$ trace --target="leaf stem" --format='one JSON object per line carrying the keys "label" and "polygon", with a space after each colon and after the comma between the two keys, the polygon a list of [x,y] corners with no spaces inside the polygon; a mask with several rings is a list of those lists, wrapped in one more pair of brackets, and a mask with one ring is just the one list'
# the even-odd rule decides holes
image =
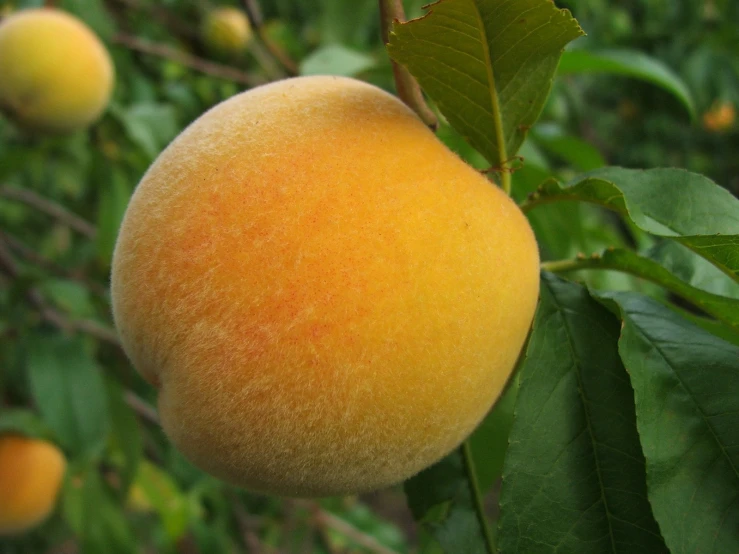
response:
{"label": "leaf stem", "polygon": [[496,554],[496,550],[495,539],[488,524],[484,508],[483,500],[478,481],[475,465],[468,439],[460,447],[471,495],[478,520],[483,536],[488,554]]}
{"label": "leaf stem", "polygon": [[728,305],[737,304],[736,300],[699,289],[672,276],[667,269],[660,266],[660,272],[641,270],[639,266],[621,264],[608,259],[608,251],[603,255],[595,254],[589,257],[579,256],[574,259],[558,260],[541,263],[541,269],[555,273],[561,273],[573,271],[591,269],[610,270],[628,274],[655,284],[699,308],[712,317],[729,325],[732,329],[737,330],[737,319],[729,316],[722,310],[716,308],[717,303]]}
{"label": "leaf stem", "polygon": [[[406,68],[391,59],[397,93],[401,100],[414,111],[431,130],[435,131],[438,126],[438,120],[434,112],[430,109],[425,100],[419,84]],[[395,21],[405,22],[405,15],[402,0],[379,0],[381,30],[383,43],[387,45],[389,41],[390,32]]]}
{"label": "leaf stem", "polygon": [[290,58],[288,54],[273,41],[266,32],[264,21],[260,6],[257,0],[241,0],[241,4],[249,20],[251,26],[255,31],[257,36],[272,58],[278,62],[288,76],[295,76],[299,73],[297,64]]}

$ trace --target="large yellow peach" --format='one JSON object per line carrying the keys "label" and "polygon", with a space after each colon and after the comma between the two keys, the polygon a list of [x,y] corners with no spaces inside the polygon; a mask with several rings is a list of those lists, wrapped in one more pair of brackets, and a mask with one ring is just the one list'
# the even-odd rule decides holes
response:
{"label": "large yellow peach", "polygon": [[227,7],[213,9],[206,15],[201,29],[202,39],[207,48],[222,54],[235,54],[244,48],[251,39],[252,35],[250,24],[243,11],[235,8]]}
{"label": "large yellow peach", "polygon": [[42,8],[23,10],[12,15],[0,23],[0,108],[20,125],[30,129],[54,132],[68,132],[87,127],[102,114],[110,99],[114,80],[114,70],[108,52],[95,34],[80,20],[60,10]]}
{"label": "large yellow peach", "polygon": [[54,445],[45,441],[14,435],[5,435],[0,437],[0,536],[25,532],[44,521],[53,511],[66,467],[66,461],[61,451]]}
{"label": "large yellow peach", "polygon": [[190,125],[156,160],[135,191],[122,223],[113,259],[112,294],[115,321],[127,353],[142,375],[159,389],[159,407],[165,432],[190,460],[215,476],[253,490],[290,496],[320,496],[371,490],[402,481],[446,455],[466,438],[497,399],[511,373],[530,326],[538,296],[540,257],[529,223],[514,203],[499,189],[446,148],[401,101],[374,86],[349,78],[301,77],[258,87],[219,104]]}

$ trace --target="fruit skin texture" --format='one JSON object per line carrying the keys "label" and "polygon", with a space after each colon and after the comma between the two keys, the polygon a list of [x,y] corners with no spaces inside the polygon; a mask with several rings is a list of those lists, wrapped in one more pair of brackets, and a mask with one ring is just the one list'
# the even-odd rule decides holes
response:
{"label": "fruit skin texture", "polygon": [[59,449],[49,442],[13,435],[0,436],[0,535],[7,535],[25,532],[39,524],[48,517],[54,508],[66,467],[65,457]]}
{"label": "fruit skin texture", "polygon": [[250,24],[244,13],[239,9],[225,7],[227,8],[217,8],[209,12],[205,18],[201,32],[204,44],[213,51],[224,54],[233,54],[238,52],[250,42],[252,35]]}
{"label": "fruit skin texture", "polygon": [[0,23],[0,107],[21,126],[28,129],[50,132],[69,132],[86,127],[99,118],[109,101],[114,83],[114,71],[112,62],[107,51],[96,35],[80,20],[60,10],[43,8],[23,10],[12,15]]}
{"label": "fruit skin texture", "polygon": [[256,491],[289,496],[322,496],[374,490],[404,480],[447,454],[471,432],[499,396],[510,375],[533,318],[539,287],[539,252],[527,219],[505,194],[446,148],[402,102],[376,87],[348,78],[302,77],[269,84],[232,97],[201,116],[159,156],[136,189],[122,223],[113,258],[112,296],[115,321],[128,356],[146,379],[159,388],[159,407],[164,429],[178,448],[197,466],[225,480]]}

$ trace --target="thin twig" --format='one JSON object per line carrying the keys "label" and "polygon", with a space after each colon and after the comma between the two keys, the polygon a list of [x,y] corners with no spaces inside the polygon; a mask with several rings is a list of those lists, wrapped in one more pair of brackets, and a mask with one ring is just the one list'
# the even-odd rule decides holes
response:
{"label": "thin twig", "polygon": [[208,75],[252,87],[266,82],[263,78],[237,69],[232,67],[200,58],[164,44],[156,43],[135,36],[119,33],[113,37],[113,42],[138,52],[174,61],[192,69]]}
{"label": "thin twig", "polygon": [[[391,59],[395,83],[398,95],[403,102],[416,112],[419,117],[434,131],[438,126],[438,120],[434,112],[430,109],[425,100],[419,84],[406,68]],[[383,44],[387,45],[389,41],[390,31],[395,21],[402,23],[406,20],[402,0],[379,0],[380,18]]]}
{"label": "thin twig", "polygon": [[256,35],[269,53],[280,65],[288,76],[295,76],[299,73],[297,64],[289,57],[287,53],[276,44],[272,40],[267,34],[261,9],[257,0],[240,0],[243,8]]}
{"label": "thin twig", "polygon": [[[120,341],[115,331],[91,320],[71,320],[49,305],[39,290],[34,287],[29,287],[26,291],[26,296],[29,302],[39,313],[43,320],[64,332],[81,332],[103,341],[122,348]],[[158,425],[159,419],[156,410],[129,390],[125,395],[125,401],[140,417]],[[3,237],[0,234],[0,271],[13,280],[19,277],[20,271]]]}
{"label": "thin twig", "polygon": [[10,249],[27,261],[36,265],[59,276],[79,283],[87,288],[95,294],[102,297],[107,297],[108,293],[108,289],[99,283],[86,278],[86,277],[55,262],[41,255],[15,237],[7,233],[0,232],[0,238],[4,238]]}
{"label": "thin twig", "polygon": [[155,425],[160,425],[160,420],[156,409],[150,405],[133,392],[131,391],[124,391],[124,400],[139,416]]}
{"label": "thin twig", "polygon": [[351,540],[375,554],[398,554],[397,552],[381,544],[377,539],[357,528],[353,525],[329,512],[323,509],[317,502],[301,500],[295,500],[296,505],[301,505],[306,508],[311,512],[316,523],[331,529],[336,532]]}
{"label": "thin twig", "polygon": [[0,196],[10,200],[18,201],[36,209],[54,218],[81,234],[89,238],[94,238],[96,234],[96,230],[94,226],[80,217],[74,214],[62,206],[52,201],[45,198],[30,190],[11,187],[6,185],[0,186]]}
{"label": "thin twig", "polygon": [[179,36],[191,41],[198,40],[198,33],[197,29],[192,27],[170,10],[156,3],[150,3],[144,4],[138,0],[114,0],[118,3],[132,9],[145,12],[162,24],[168,29],[175,32]]}

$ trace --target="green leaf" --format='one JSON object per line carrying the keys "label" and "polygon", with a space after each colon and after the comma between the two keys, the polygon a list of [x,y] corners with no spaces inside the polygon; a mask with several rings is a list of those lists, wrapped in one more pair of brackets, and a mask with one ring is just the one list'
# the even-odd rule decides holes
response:
{"label": "green leaf", "polygon": [[518,373],[513,378],[500,399],[496,402],[494,407],[480,424],[469,438],[470,447],[477,472],[478,486],[483,493],[489,490],[502,473],[503,465],[508,443],[508,439],[513,419],[513,413],[518,391],[519,381]]}
{"label": "green leaf", "polygon": [[584,33],[568,11],[558,9],[549,0],[441,0],[427,7],[429,13],[418,19],[394,25],[388,46],[389,55],[407,68],[434,101],[453,127],[463,135],[494,166],[501,166],[515,155],[544,106],[564,46]]}
{"label": "green leaf", "polygon": [[405,482],[404,487],[409,506],[415,518],[439,544],[445,553],[486,554],[485,539],[476,512],[463,456],[458,449],[444,459]]}
{"label": "green leaf", "polygon": [[649,506],[645,476],[645,464],[636,429],[633,394],[617,350],[619,323],[610,312],[591,299],[583,287],[543,273],[541,298],[521,375],[521,382],[504,470],[500,503],[499,546],[502,552],[593,554],[603,553],[652,554],[667,552]]}
{"label": "green leaf", "polygon": [[626,249],[615,249],[611,248],[600,254],[595,254],[588,258],[584,258],[573,263],[572,269],[607,269],[621,271],[646,279],[667,289],[699,307],[709,314],[729,325],[739,334],[739,300],[710,293],[692,286],[675,276],[667,269],[656,262]]}
{"label": "green leaf", "polygon": [[189,518],[189,503],[174,481],[167,473],[148,461],[144,460],[139,465],[137,475],[133,486],[140,489],[142,495],[151,505],[160,517],[169,543],[173,546],[186,531]]}
{"label": "green leaf", "polygon": [[573,167],[581,171],[589,171],[605,166],[605,160],[597,148],[577,137],[565,134],[557,126],[547,125],[538,125],[532,132],[532,137],[537,145],[556,157],[563,160]]}
{"label": "green leaf", "polygon": [[375,60],[367,54],[347,48],[338,44],[329,44],[314,51],[301,62],[300,71],[301,75],[323,75],[354,76],[375,66]]}
{"label": "green leaf", "polygon": [[96,243],[98,258],[108,267],[112,259],[112,255],[119,228],[129,200],[132,190],[128,180],[123,172],[116,168],[112,168],[107,174],[109,178],[99,190]]}
{"label": "green leaf", "polygon": [[109,426],[105,387],[98,367],[94,359],[89,353],[82,338],[37,334],[27,342],[27,364],[31,390],[36,403],[46,423],[55,433],[62,445],[73,452],[90,452],[102,448]]}
{"label": "green leaf", "polygon": [[41,418],[35,413],[26,409],[12,409],[8,410],[4,409],[0,414],[0,435],[8,433],[18,434],[29,437],[48,440],[52,438],[52,433],[49,428]]}
{"label": "green leaf", "polygon": [[55,305],[61,308],[64,312],[76,317],[82,318],[94,315],[95,311],[89,290],[81,284],[75,281],[60,279],[46,279],[38,286],[44,295],[51,299]]}
{"label": "green leaf", "polygon": [[116,29],[115,21],[107,11],[103,0],[61,0],[59,7],[81,18],[96,33],[104,40],[109,41],[113,36]]}
{"label": "green leaf", "polygon": [[694,287],[718,295],[739,299],[739,286],[717,267],[679,243],[672,241],[664,240],[650,248],[644,255],[657,262],[679,278]]}
{"label": "green leaf", "polygon": [[137,473],[139,464],[143,456],[143,442],[140,425],[133,411],[126,403],[124,399],[124,389],[115,380],[106,380],[107,395],[112,427],[110,439],[112,449],[122,457],[122,466],[118,474],[121,480],[120,490],[125,494]]}
{"label": "green leaf", "polygon": [[521,206],[525,212],[543,203],[569,200],[595,203],[615,211],[627,218],[643,231],[677,240],[715,265],[735,280],[739,282],[739,200],[704,176],[677,169],[634,170],[615,167],[610,167],[584,174],[566,185],[549,178]]}
{"label": "green leaf", "polygon": [[584,50],[572,50],[564,53],[559,66],[558,75],[564,75],[588,73],[612,74],[635,78],[659,86],[677,98],[687,110],[692,119],[696,117],[695,105],[689,89],[679,76],[671,69],[661,61],[636,50],[619,49],[596,52],[591,52]]}
{"label": "green leaf", "polygon": [[129,528],[123,513],[107,490],[96,468],[92,467],[73,475],[66,482],[62,497],[62,510],[65,520],[76,536],[82,554],[98,554],[102,552],[113,554],[134,554],[139,552],[135,539]]}
{"label": "green leaf", "polygon": [[634,387],[638,430],[646,461],[649,498],[664,538],[673,554],[739,552],[739,391],[739,348],[696,327],[653,300],[634,293],[604,293],[597,295],[611,307],[617,307],[624,321],[618,348]]}
{"label": "green leaf", "polygon": [[118,105],[112,104],[110,108],[111,113],[121,122],[126,133],[132,142],[138,146],[151,159],[155,158],[164,147],[176,136],[179,129],[176,118],[174,107],[168,104],[161,104],[146,102],[142,102],[125,108]]}

